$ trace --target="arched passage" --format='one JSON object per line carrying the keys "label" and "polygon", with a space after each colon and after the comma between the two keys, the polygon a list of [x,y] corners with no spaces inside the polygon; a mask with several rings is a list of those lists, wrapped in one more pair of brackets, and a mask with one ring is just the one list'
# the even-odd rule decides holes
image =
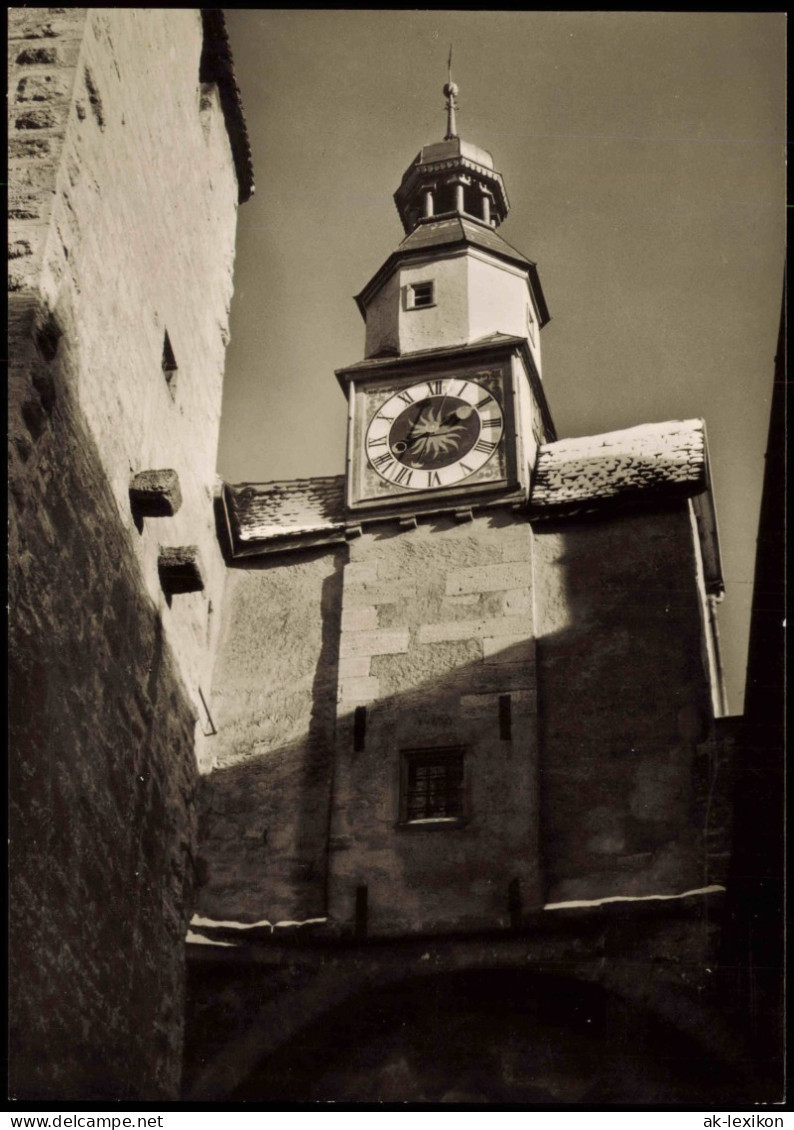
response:
{"label": "arched passage", "polygon": [[643,1010],[596,985],[563,976],[506,968],[495,968],[430,974],[367,989],[338,1004],[259,1064],[228,1097],[228,1101],[311,1101],[474,1103],[492,1105],[687,1104],[725,1098],[737,1088],[734,1074],[707,1055],[695,1042]]}

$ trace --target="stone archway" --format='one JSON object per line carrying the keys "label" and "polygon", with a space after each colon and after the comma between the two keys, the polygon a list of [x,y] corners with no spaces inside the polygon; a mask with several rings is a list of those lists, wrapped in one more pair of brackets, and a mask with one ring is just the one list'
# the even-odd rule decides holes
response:
{"label": "stone archway", "polygon": [[687,1037],[646,1012],[596,985],[561,976],[506,967],[430,974],[367,989],[333,1007],[257,1066],[227,1097],[228,1101],[312,1101],[506,1105],[689,1104],[724,1098],[733,1086],[733,1075]]}

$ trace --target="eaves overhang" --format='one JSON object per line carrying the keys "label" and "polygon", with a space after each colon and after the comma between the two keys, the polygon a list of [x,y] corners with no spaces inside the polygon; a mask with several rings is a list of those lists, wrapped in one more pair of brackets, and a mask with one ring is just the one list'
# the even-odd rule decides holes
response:
{"label": "eaves overhang", "polygon": [[201,8],[203,42],[199,70],[199,82],[217,84],[220,101],[233,158],[238,185],[238,203],[244,203],[253,195],[255,187],[251,148],[239,89],[236,78],[223,9],[213,9]]}

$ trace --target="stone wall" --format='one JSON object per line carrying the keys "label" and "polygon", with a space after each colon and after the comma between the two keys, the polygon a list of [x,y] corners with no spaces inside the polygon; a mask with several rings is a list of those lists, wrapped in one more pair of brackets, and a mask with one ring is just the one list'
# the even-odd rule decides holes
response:
{"label": "stone wall", "polygon": [[78,363],[75,326],[61,323],[63,335],[51,360],[49,339],[36,324],[36,311],[12,295],[12,346],[18,359],[32,335],[39,343],[29,363],[15,368],[10,413],[14,450],[10,481],[10,707],[11,1094],[20,1099],[173,1098],[178,1090],[183,1004],[183,942],[193,886],[195,761],[193,736],[195,712],[183,686],[158,615],[145,588],[129,533],[122,527],[102,463],[70,390],[70,369]]}
{"label": "stone wall", "polygon": [[[200,687],[207,691],[225,568],[216,543],[212,504],[236,225],[237,190],[233,160],[217,88],[199,83],[203,23],[198,9],[80,9],[13,9],[11,17],[11,293],[37,292],[44,307],[56,315],[62,306],[80,333],[80,359],[73,389],[106,471],[122,524],[130,531],[147,591],[156,603],[191,697],[201,711]],[[128,492],[133,473],[166,467],[178,471],[184,501],[175,516],[135,523]],[[170,606],[161,589],[157,565],[160,545],[196,545],[205,575],[204,591],[184,594]],[[166,373],[163,366],[166,334],[178,370]]]}
{"label": "stone wall", "polygon": [[686,501],[657,511],[536,525],[536,597],[538,612],[538,681],[541,757],[542,831],[549,901],[677,893],[703,886],[707,880],[702,789],[697,788],[701,759],[711,756],[710,692],[696,582],[695,552]]}
{"label": "stone wall", "polygon": [[[537,756],[530,527],[499,511],[460,524],[447,517],[406,530],[377,528],[350,543],[350,561],[344,573],[328,912],[334,923],[349,931],[354,925],[357,888],[367,887],[367,933],[395,934],[506,924],[521,902],[531,907],[541,901],[537,840]],[[412,823],[405,812],[405,752],[420,749],[443,750],[452,747],[463,749],[464,795],[462,818],[456,822]],[[366,732],[358,750],[354,732],[357,706],[366,709]]]}
{"label": "stone wall", "polygon": [[247,923],[311,918],[325,915],[326,862],[341,605],[341,570],[345,547],[335,551],[306,551],[273,561],[253,561],[230,573],[223,613],[223,628],[213,686],[211,710],[218,733],[211,741],[212,771],[203,778],[200,846],[203,880],[197,908],[199,916]]}
{"label": "stone wall", "polygon": [[[237,200],[235,173],[217,90],[199,82],[203,24],[198,9],[12,9],[10,16],[10,477],[12,994],[12,1092],[17,1098],[164,1100],[178,1094],[183,1013],[183,938],[193,899],[197,719],[211,664],[224,568],[215,540],[212,499]],[[165,468],[177,470],[183,502],[176,515],[154,518],[132,512],[128,488],[135,472]],[[161,545],[196,546],[203,563],[204,590],[170,595],[161,590],[158,562]],[[162,367],[166,332],[179,368],[177,375]]]}
{"label": "stone wall", "polygon": [[[724,879],[726,757],[715,747],[693,535],[686,500],[641,512],[534,523],[498,508],[461,523],[451,518],[375,526],[343,547],[249,561],[233,572],[212,710],[217,726],[213,772],[205,779],[202,853],[209,871],[199,910],[208,918],[249,924],[324,918],[332,931],[395,935],[506,926],[544,903],[682,893]],[[463,806],[456,818],[417,821],[406,814],[406,765],[418,751],[463,752]]]}

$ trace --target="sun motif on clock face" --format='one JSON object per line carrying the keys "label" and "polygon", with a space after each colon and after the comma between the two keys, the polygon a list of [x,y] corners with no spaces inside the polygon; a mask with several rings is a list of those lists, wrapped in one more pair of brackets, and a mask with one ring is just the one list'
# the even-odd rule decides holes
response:
{"label": "sun motif on clock face", "polygon": [[371,419],[365,436],[366,453],[370,466],[386,481],[403,489],[420,490],[448,487],[467,478],[485,465],[498,449],[504,428],[502,408],[495,398],[482,384],[460,376],[422,381],[396,393],[383,404]]}

